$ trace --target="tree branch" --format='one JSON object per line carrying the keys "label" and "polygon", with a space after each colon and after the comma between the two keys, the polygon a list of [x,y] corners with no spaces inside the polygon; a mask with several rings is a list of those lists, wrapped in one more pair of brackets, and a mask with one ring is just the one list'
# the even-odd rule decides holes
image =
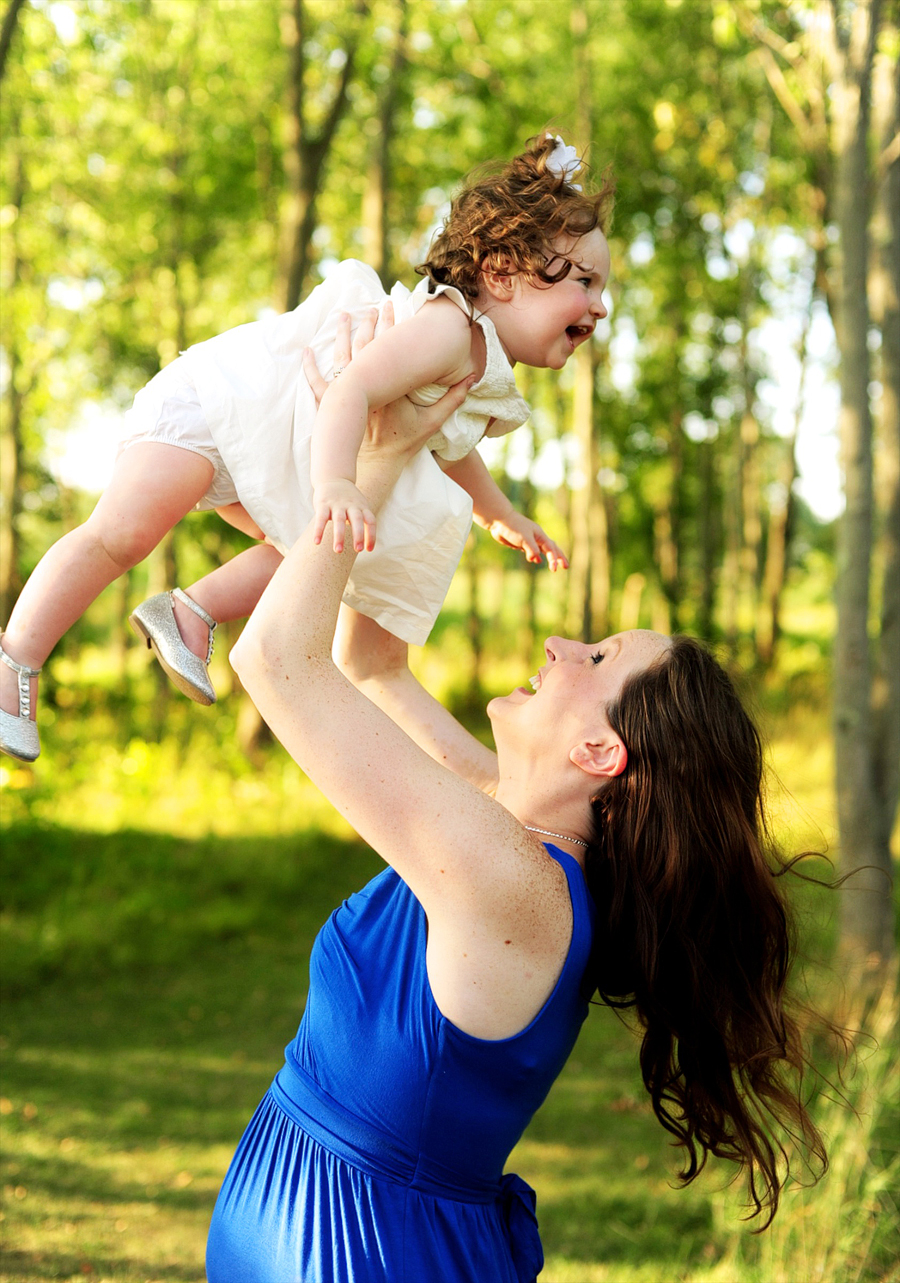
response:
{"label": "tree branch", "polygon": [[797,130],[805,147],[815,145],[815,131],[810,120],[792,92],[771,50],[760,45],[756,50],[756,54],[774,94]]}

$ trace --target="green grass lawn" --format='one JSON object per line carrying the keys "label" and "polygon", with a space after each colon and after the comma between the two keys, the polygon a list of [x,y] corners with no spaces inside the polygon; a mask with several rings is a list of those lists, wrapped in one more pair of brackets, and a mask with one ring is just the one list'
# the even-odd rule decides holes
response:
{"label": "green grass lawn", "polygon": [[[277,1068],[302,1013],[312,937],[333,906],[382,867],[275,748],[254,768],[233,749],[235,709],[226,701],[209,715],[184,702],[173,704],[165,738],[157,743],[140,720],[123,731],[121,714],[87,685],[70,695],[72,716],[45,722],[45,753],[32,770],[4,761],[3,1015],[1,1280],[201,1281],[205,1234],[216,1192],[242,1129]],[[897,1060],[889,1031],[891,1010],[881,1013],[881,1044],[847,1086],[860,1115],[821,1100],[818,1111],[833,1138],[834,1170],[814,1191],[791,1190],[773,1230],[757,1239],[742,1225],[736,1192],[723,1190],[730,1171],[716,1164],[686,1191],[676,1188],[676,1158],[643,1098],[633,1034],[608,1010],[596,1008],[564,1073],[509,1164],[537,1188],[547,1264],[540,1283],[888,1283],[899,1278],[900,1240],[890,1182],[897,1179],[897,1108],[886,1086]],[[809,702],[765,711],[776,776],[772,798],[788,848],[833,846],[827,715]],[[800,887],[807,945],[814,959],[828,956],[833,938],[834,895]],[[819,995],[835,980],[818,964],[810,973]]]}

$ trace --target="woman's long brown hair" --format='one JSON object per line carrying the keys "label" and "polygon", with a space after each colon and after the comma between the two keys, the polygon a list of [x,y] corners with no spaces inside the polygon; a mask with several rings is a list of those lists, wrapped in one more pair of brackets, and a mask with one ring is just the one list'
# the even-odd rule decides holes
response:
{"label": "woman's long brown hair", "polygon": [[763,757],[760,739],[728,676],[701,642],[678,636],[664,659],[631,679],[605,712],[628,749],[628,766],[621,775],[608,781],[594,799],[595,834],[587,862],[587,878],[600,913],[592,979],[603,1001],[616,1008],[634,1007],[642,1029],[641,1070],[656,1116],[685,1152],[681,1181],[688,1183],[702,1170],[710,1154],[735,1160],[747,1174],[751,1215],[764,1214],[764,1228],[774,1216],[791,1161],[782,1137],[798,1142],[822,1172],[828,1164],[823,1143],[804,1106],[800,1089],[806,1058],[799,1029],[786,1010],[786,988],[793,951],[790,923],[779,874],[785,870],[770,841],[762,801]]}

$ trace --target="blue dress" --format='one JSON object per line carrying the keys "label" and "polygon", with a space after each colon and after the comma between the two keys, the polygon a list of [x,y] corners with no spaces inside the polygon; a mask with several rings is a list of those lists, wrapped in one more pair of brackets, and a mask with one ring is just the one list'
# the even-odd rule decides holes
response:
{"label": "blue dress", "polygon": [[319,933],[311,955],[309,1000],[296,1037],[286,1050],[286,1061],[248,1126],[223,1183],[213,1215],[207,1247],[208,1283],[533,1283],[543,1263],[533,1192],[518,1176],[502,1174],[506,1160],[570,1054],[589,1007],[583,981],[591,949],[594,910],[579,863],[557,847],[547,846],[566,874],[573,908],[573,934],[560,978],[543,1008],[523,1031],[503,1040],[483,1040],[462,1032],[440,1013],[430,992],[425,959],[427,921],[423,909],[401,878],[389,868],[339,906]]}

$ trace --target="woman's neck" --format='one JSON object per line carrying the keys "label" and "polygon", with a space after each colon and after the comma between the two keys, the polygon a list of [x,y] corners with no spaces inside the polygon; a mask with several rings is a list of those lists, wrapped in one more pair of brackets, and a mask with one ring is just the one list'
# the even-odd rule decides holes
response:
{"label": "woman's neck", "polygon": [[576,794],[571,783],[555,788],[531,787],[529,783],[506,777],[502,773],[494,796],[524,827],[543,831],[535,834],[540,838],[551,834],[554,839],[563,839],[563,848],[584,864],[585,848],[577,843],[588,841],[590,829],[590,799]]}

